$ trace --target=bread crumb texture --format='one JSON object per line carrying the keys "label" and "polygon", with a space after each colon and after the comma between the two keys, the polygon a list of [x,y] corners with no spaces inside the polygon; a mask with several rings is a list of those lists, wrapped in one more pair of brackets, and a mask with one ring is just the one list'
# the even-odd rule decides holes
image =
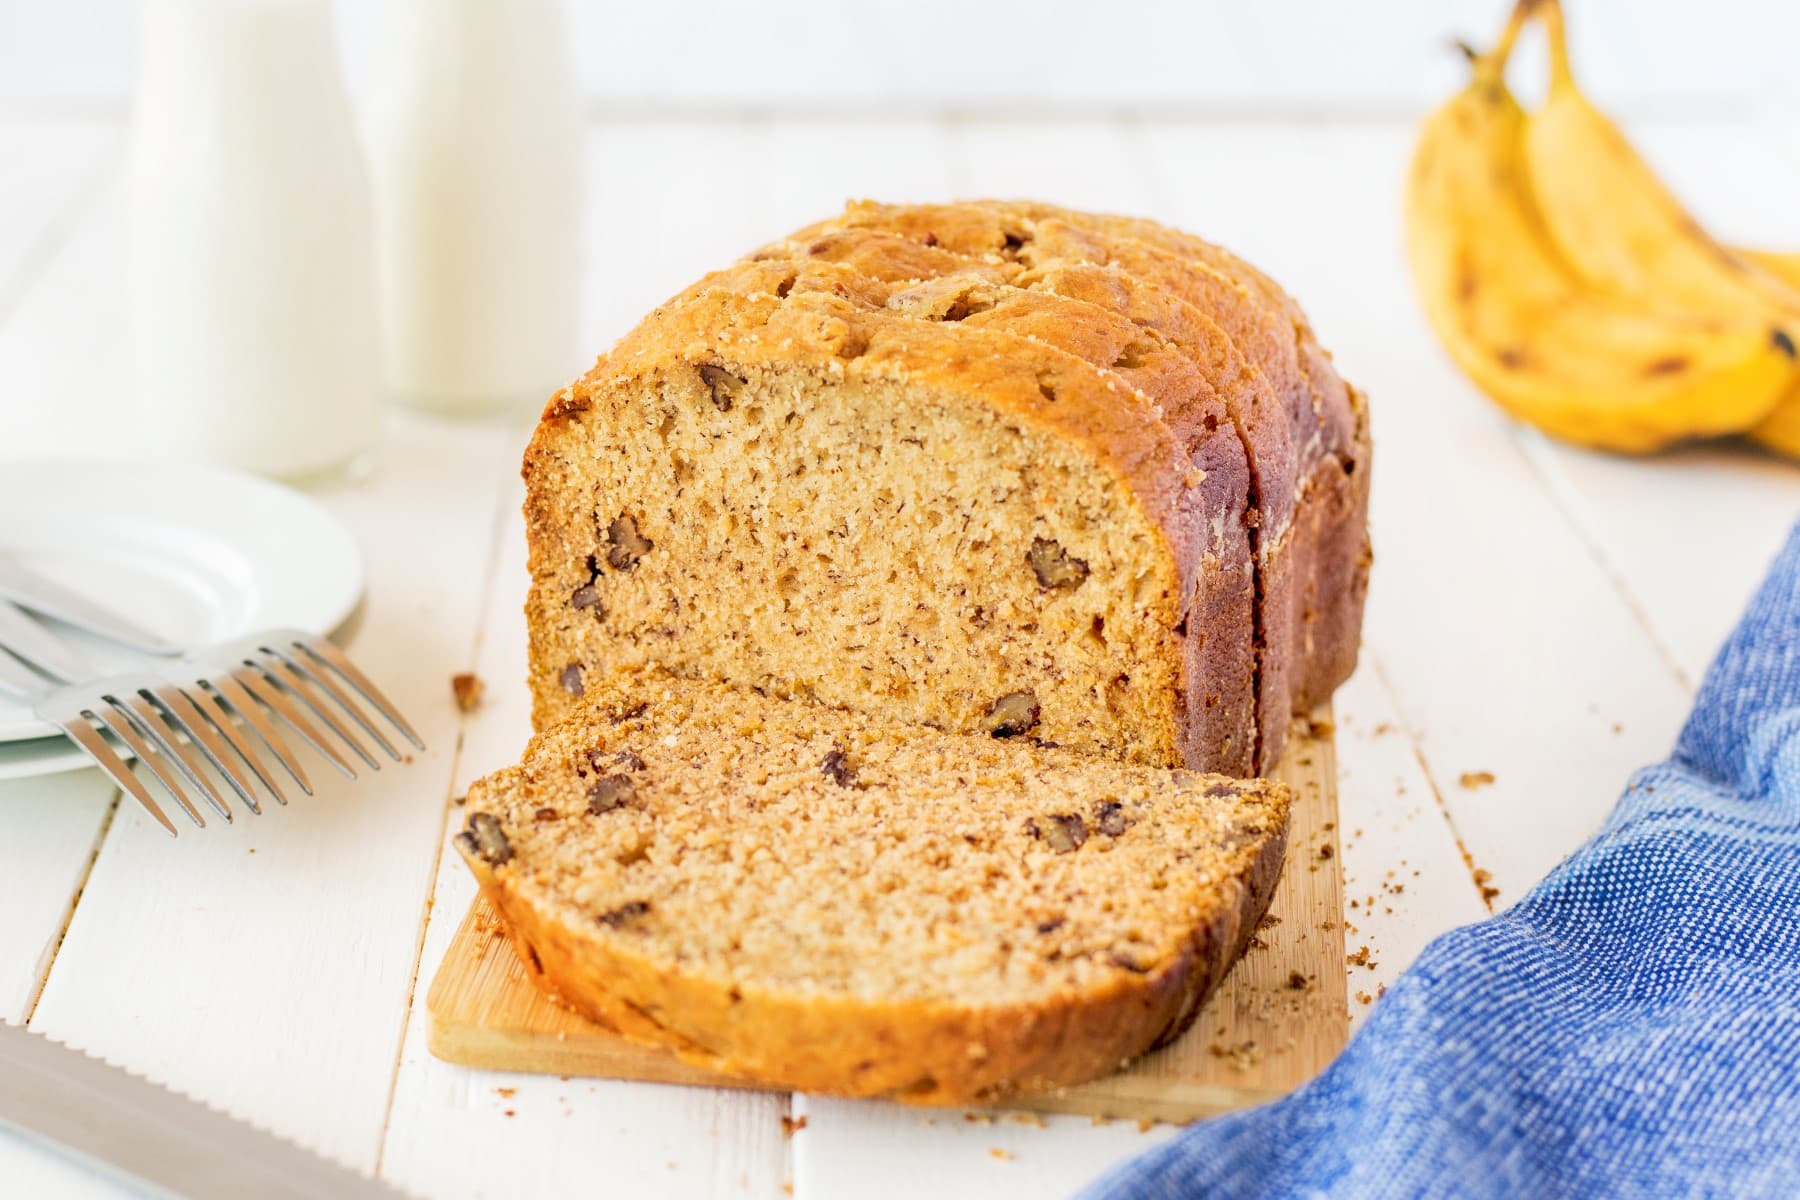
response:
{"label": "bread crumb texture", "polygon": [[[641,1037],[769,1081],[856,1094],[904,1092],[939,1103],[1072,1082],[1116,1068],[1187,1019],[1260,916],[1278,868],[1289,799],[1281,785],[1132,765],[989,735],[958,735],[645,670],[623,670],[593,683],[571,718],[534,739],[521,764],[475,784],[459,845],[507,919],[524,957],[564,999]],[[789,1046],[824,1029],[826,1041]]]}

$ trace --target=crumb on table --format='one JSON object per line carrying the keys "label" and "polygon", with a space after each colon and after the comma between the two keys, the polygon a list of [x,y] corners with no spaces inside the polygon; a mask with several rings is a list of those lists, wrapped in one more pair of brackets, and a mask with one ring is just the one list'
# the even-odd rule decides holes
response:
{"label": "crumb on table", "polygon": [[459,711],[466,713],[471,712],[480,705],[485,691],[485,683],[478,675],[464,672],[453,675],[451,679],[451,686],[454,699]]}

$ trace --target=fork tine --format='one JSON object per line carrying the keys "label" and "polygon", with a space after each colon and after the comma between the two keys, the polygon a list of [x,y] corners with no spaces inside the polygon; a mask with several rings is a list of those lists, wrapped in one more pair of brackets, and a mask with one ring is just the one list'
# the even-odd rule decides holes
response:
{"label": "fork tine", "polygon": [[[312,795],[313,789],[309,779],[299,763],[287,749],[286,740],[269,720],[260,703],[231,675],[223,673],[198,681],[197,688],[228,714],[220,728],[230,728],[229,713],[236,712],[252,730],[305,794]],[[285,804],[287,798],[278,790],[272,788],[278,801]]]}
{"label": "fork tine", "polygon": [[84,713],[96,719],[128,746],[143,764],[152,772],[163,787],[197,826],[204,827],[206,822],[176,779],[171,774],[158,755],[138,732],[135,726],[135,719],[126,710],[116,709],[108,702],[102,701]]}
{"label": "fork tine", "polygon": [[[143,694],[160,709],[163,717],[177,726],[201,751],[242,800],[252,813],[260,815],[261,807],[250,778],[244,775],[213,722],[184,694],[172,685],[163,683],[144,689]],[[255,778],[270,786],[257,765],[234,741],[233,746],[248,765]]]}
{"label": "fork tine", "polygon": [[247,661],[243,666],[231,672],[231,678],[259,701],[265,704],[293,728],[322,755],[349,778],[356,779],[356,773],[350,762],[343,757],[286,694],[253,663]]}
{"label": "fork tine", "polygon": [[401,761],[402,755],[367,717],[360,706],[332,679],[329,671],[315,668],[302,657],[286,653],[276,647],[263,647],[264,653],[279,659],[300,675],[316,684],[342,709],[395,761]]}
{"label": "fork tine", "polygon": [[329,712],[327,706],[320,701],[297,671],[279,657],[264,650],[260,650],[249,660],[270,678],[306,705],[321,723],[340,738],[373,770],[379,770],[381,764],[347,728]]}
{"label": "fork tine", "polygon": [[87,753],[108,776],[135,799],[171,836],[178,836],[178,830],[127,764],[118,757],[90,723],[86,715],[78,715],[59,724],[59,728]]}
{"label": "fork tine", "polygon": [[198,761],[190,749],[182,745],[179,734],[167,724],[158,708],[135,691],[107,697],[114,706],[126,708],[138,719],[140,731],[152,739],[157,749],[165,754],[228,824],[233,818],[230,808],[216,786],[206,777],[204,765]]}
{"label": "fork tine", "polygon": [[346,655],[327,638],[301,635],[293,638],[293,646],[326,664],[372,703],[382,715],[396,727],[417,750],[424,751],[426,745],[390,700],[352,662]]}

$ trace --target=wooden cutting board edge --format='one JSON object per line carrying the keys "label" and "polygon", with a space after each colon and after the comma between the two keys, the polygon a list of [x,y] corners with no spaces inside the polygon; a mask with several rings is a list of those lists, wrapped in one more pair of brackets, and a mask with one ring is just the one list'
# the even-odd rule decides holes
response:
{"label": "wooden cutting board edge", "polygon": [[[1002,1108],[1179,1123],[1279,1098],[1315,1075],[1340,1051],[1348,1035],[1348,989],[1344,947],[1342,884],[1336,822],[1336,768],[1330,707],[1296,723],[1274,777],[1290,784],[1295,794],[1286,864],[1267,918],[1255,941],[1181,1039],[1112,1076],[1058,1092],[1010,1099]],[[473,1068],[704,1086],[759,1088],[765,1086],[689,1065],[664,1050],[636,1045],[558,1005],[531,985],[485,903],[477,898],[455,934],[427,995],[427,1043],[434,1057]]]}

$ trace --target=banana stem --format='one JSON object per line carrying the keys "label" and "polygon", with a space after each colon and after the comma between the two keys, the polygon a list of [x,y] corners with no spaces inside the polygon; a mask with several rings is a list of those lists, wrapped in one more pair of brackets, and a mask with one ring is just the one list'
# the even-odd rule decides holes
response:
{"label": "banana stem", "polygon": [[[1572,91],[1576,88],[1568,51],[1564,14],[1559,0],[1536,0],[1536,7],[1541,9],[1549,46],[1550,88],[1552,93]],[[1534,0],[1522,0],[1522,5],[1531,4]]]}
{"label": "banana stem", "polygon": [[1474,64],[1476,77],[1484,82],[1500,83],[1503,78],[1507,64],[1521,30],[1541,0],[1517,0],[1497,41],[1492,49],[1476,58]]}

